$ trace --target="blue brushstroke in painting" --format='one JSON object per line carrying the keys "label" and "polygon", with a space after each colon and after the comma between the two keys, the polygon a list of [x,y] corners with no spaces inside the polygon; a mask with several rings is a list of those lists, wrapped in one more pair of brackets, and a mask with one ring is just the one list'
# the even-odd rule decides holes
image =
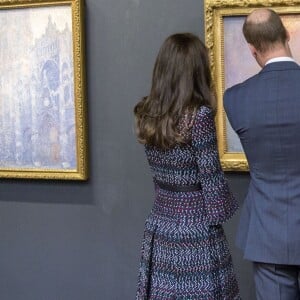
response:
{"label": "blue brushstroke in painting", "polygon": [[[11,18],[5,19],[5,14],[1,20],[2,26],[0,44],[0,61],[2,62],[0,80],[0,167],[5,168],[54,169],[76,169],[76,138],[75,117],[72,36],[70,28],[66,25],[64,30],[59,31],[49,15],[48,24],[43,35],[37,39],[33,39],[28,19],[24,13],[24,19],[15,21]],[[9,27],[8,31],[4,30]]]}

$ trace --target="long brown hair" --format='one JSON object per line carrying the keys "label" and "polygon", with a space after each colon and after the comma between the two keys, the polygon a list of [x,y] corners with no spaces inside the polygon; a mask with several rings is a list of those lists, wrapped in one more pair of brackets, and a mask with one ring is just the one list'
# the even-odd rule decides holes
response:
{"label": "long brown hair", "polygon": [[207,51],[205,46],[198,37],[190,33],[178,33],[167,38],[161,47],[156,60],[153,72],[151,90],[149,96],[145,97],[135,106],[134,111],[136,122],[136,129],[139,143],[152,145],[164,149],[173,147],[177,144],[181,144],[186,142],[178,127],[179,119],[186,113],[194,114],[200,106],[204,105],[212,107],[212,84]]}

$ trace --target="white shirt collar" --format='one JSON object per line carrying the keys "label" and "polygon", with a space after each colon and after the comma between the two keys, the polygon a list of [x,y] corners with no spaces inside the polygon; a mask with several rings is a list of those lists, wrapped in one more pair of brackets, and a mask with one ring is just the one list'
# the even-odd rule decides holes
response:
{"label": "white shirt collar", "polygon": [[269,60],[265,63],[265,65],[276,62],[281,62],[285,61],[296,62],[293,58],[289,57],[282,56],[284,57],[279,57],[273,58]]}

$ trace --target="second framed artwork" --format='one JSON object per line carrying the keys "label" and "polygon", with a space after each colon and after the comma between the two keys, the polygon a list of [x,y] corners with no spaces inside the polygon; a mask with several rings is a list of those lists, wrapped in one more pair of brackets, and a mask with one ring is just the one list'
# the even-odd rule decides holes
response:
{"label": "second framed artwork", "polygon": [[260,68],[251,54],[242,32],[242,27],[246,16],[254,9],[262,7],[268,7],[279,13],[285,26],[290,34],[290,45],[294,59],[299,63],[300,61],[300,0],[294,1],[268,0],[249,0],[245,1],[235,0],[222,1],[216,0],[205,0],[205,28],[206,44],[210,52],[212,74],[215,85],[217,98],[217,114],[216,119],[218,142],[221,163],[224,171],[248,171],[248,166],[247,161],[240,142],[236,134],[231,127],[227,119],[223,106],[223,94],[226,89],[234,85],[243,81],[259,72]]}
{"label": "second framed artwork", "polygon": [[85,81],[84,58],[83,1],[79,0],[0,0],[0,56],[1,60],[0,71],[0,178],[60,179],[83,180],[87,179],[87,154]]}

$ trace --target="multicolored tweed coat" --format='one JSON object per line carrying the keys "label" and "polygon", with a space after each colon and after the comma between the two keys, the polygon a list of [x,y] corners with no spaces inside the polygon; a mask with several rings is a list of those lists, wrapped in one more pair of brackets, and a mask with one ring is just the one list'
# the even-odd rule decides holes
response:
{"label": "multicolored tweed coat", "polygon": [[[136,296],[136,300],[180,300],[204,299],[209,300],[227,300],[240,299],[238,287],[227,242],[221,224],[232,216],[238,207],[229,189],[220,165],[217,148],[214,120],[211,110],[203,105],[194,116],[190,133],[190,143],[183,146],[177,146],[168,150],[163,150],[150,146],[146,146],[146,153],[154,179],[156,197],[153,208],[146,222],[142,247],[142,254],[139,275],[138,288]],[[190,192],[174,192],[161,188],[157,185],[156,180],[173,185],[193,185],[201,182],[201,190]]]}

